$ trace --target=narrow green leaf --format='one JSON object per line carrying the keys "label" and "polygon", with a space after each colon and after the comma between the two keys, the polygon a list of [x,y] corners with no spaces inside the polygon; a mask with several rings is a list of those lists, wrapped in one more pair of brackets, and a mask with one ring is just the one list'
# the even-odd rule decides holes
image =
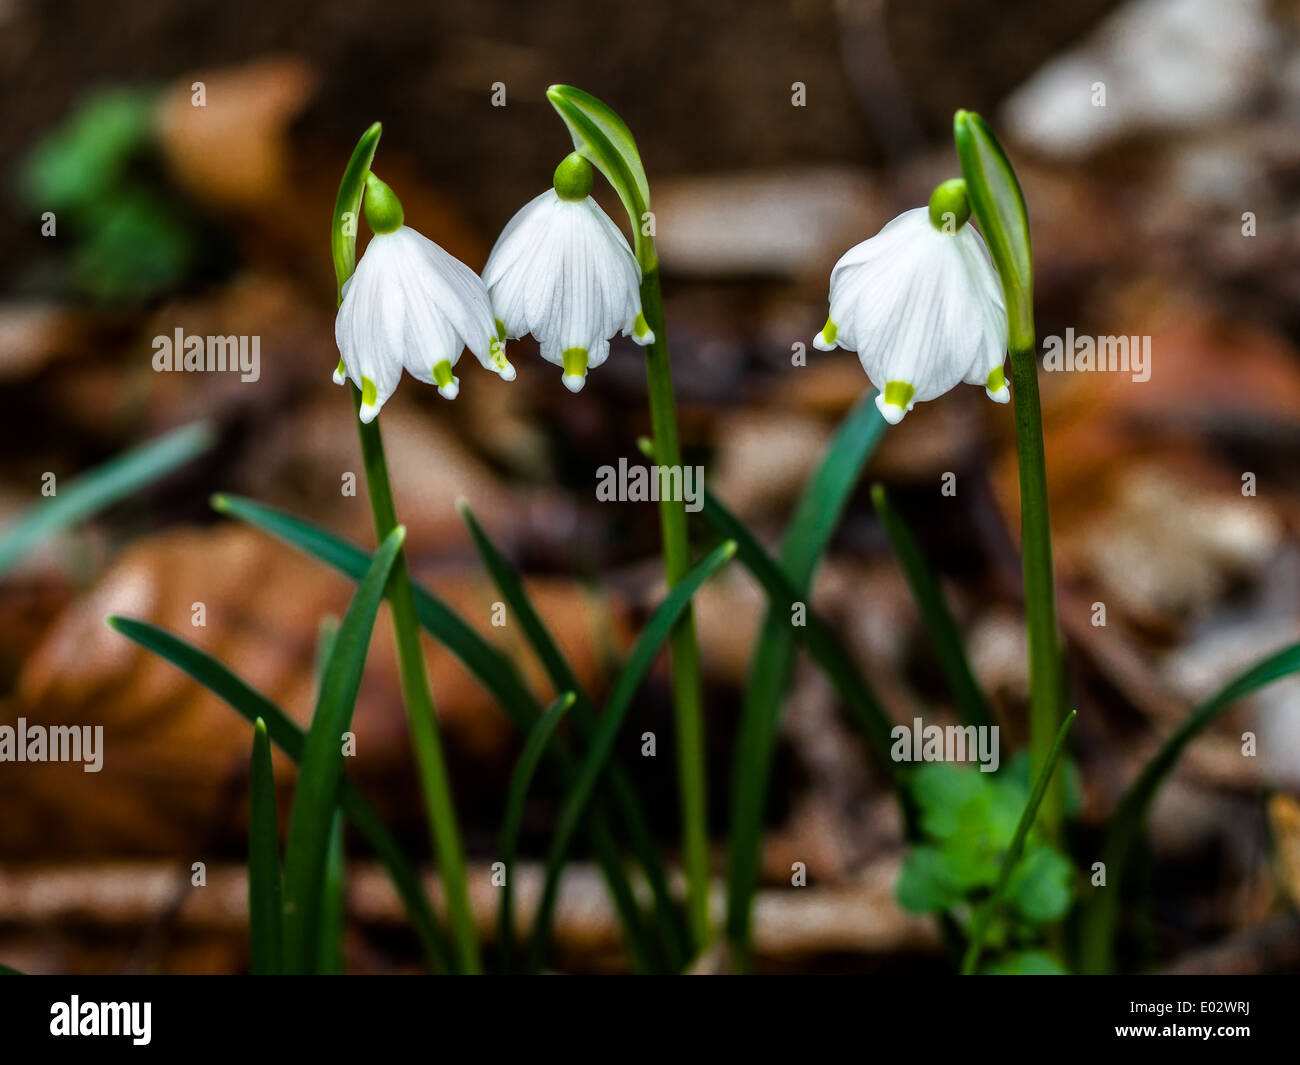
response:
{"label": "narrow green leaf", "polygon": [[573,837],[582,820],[586,807],[611,755],[620,729],[631,707],[633,699],[668,634],[690,603],[695,592],[735,554],[736,545],[727,541],[711,551],[670,591],[642,631],[617,678],[582,763],[576,783],[565,801],[547,859],[544,889],[534,920],[531,952],[534,969],[540,967],[545,955],[561,875]]}
{"label": "narrow green leaf", "polygon": [[[728,897],[727,930],[739,967],[748,965],[750,916],[758,875],[758,864],[768,783],[782,705],[793,665],[795,642],[788,615],[768,610],[751,658],[737,736],[732,783],[732,807],[727,880]],[[864,468],[887,425],[875,407],[873,393],[867,393],[844,420],[799,499],[782,544],[781,565],[793,586],[806,596],[814,574]]]}
{"label": "narrow green leaf", "polygon": [[1122,797],[1107,826],[1101,852],[1106,872],[1105,888],[1094,890],[1091,903],[1083,912],[1080,942],[1081,971],[1092,974],[1109,973],[1114,966],[1119,907],[1126,869],[1132,858],[1152,801],[1185,748],[1201,731],[1238,700],[1279,679],[1300,671],[1300,644],[1292,644],[1271,655],[1237,677],[1190,714],[1174,733],[1167,738]]}
{"label": "narrow green leaf", "polygon": [[[513,663],[422,584],[411,582],[419,624],[447,648],[493,697],[522,732],[527,734],[543,710],[528,689],[524,686]],[[314,524],[240,496],[214,495],[212,505],[217,511],[257,527],[355,580],[363,576],[372,558],[368,552]],[[609,782],[628,840],[642,865],[660,909],[672,905],[665,874],[650,830],[634,789],[617,766]],[[592,822],[593,844],[621,913],[626,916],[636,909],[635,897],[624,884],[617,849],[606,825],[597,817]],[[566,788],[574,771],[571,757],[567,757],[562,743],[553,747]],[[576,678],[561,680],[551,678],[558,691],[576,687]],[[675,922],[663,921],[666,936],[674,936]],[[521,603],[514,611],[522,615]]]}
{"label": "narrow green leaf", "polygon": [[343,812],[341,807],[336,809],[330,830],[324,879],[321,894],[321,913],[316,936],[316,972],[320,975],[338,975],[344,971],[345,963],[344,946],[346,911],[346,860]]}
{"label": "narrow green leaf", "polygon": [[[735,543],[737,558],[760,584],[768,598],[773,613],[791,618],[796,604],[804,607],[804,625],[791,625],[792,630],[831,682],[850,718],[861,731],[896,788],[904,771],[890,757],[892,722],[837,638],[747,527],[706,487],[703,494],[702,516],[720,536]],[[644,453],[653,458],[653,448],[648,440],[639,442]],[[899,793],[906,813],[910,816],[906,796]]]}
{"label": "narrow green leaf", "polygon": [[12,967],[6,965],[0,964],[0,975],[26,975],[25,973]]}
{"label": "narrow green leaf", "polygon": [[316,969],[315,951],[328,847],[343,773],[342,734],[349,730],[372,631],[387,579],[406,535],[400,525],[386,537],[355,594],[340,627],[325,673],[322,688],[307,735],[291,812],[285,859],[284,964],[288,973],[311,973]]}
{"label": "narrow green leaf", "polygon": [[[296,764],[300,764],[306,740],[305,733],[284,711],[210,655],[155,625],[121,616],[109,616],[107,626],[173,665],[225,701],[251,724],[264,718],[270,740]],[[377,812],[351,780],[343,778],[339,804],[385,866],[407,910],[432,969],[449,970],[450,951],[418,876]]]}
{"label": "narrow green leaf", "polygon": [[354,273],[356,258],[356,236],[360,220],[361,202],[367,174],[372,163],[382,132],[382,124],[376,121],[363,134],[353,152],[341,181],[335,204],[331,229],[331,250],[339,289],[338,300],[342,302],[342,284]]}
{"label": "narrow green leaf", "polygon": [[575,693],[567,692],[557,699],[538,720],[529,733],[512,775],[498,846],[498,859],[505,867],[506,875],[498,921],[498,938],[502,971],[511,972],[515,945],[513,923],[513,894],[514,864],[526,798],[537,766],[557,726],[575,701]]}
{"label": "narrow green leaf", "polygon": [[972,209],[1002,281],[1007,306],[1010,347],[1012,352],[1032,351],[1034,344],[1033,293],[1033,267],[1028,214],[1019,182],[1003,148],[984,120],[976,113],[960,110],[954,116],[955,143]]}
{"label": "narrow green leaf", "polygon": [[210,449],[216,438],[209,423],[196,422],[138,446],[81,475],[57,490],[57,494],[32,506],[0,532],[0,575],[5,572],[50,536],[91,516],[161,478]]}
{"label": "narrow green leaf", "polygon": [[[522,586],[517,573],[483,529],[464,500],[458,506],[484,563],[556,691],[575,692],[574,718],[580,736],[588,741],[596,725],[595,709],[572,668]],[[676,971],[684,964],[687,953],[685,928],[669,889],[665,870],[634,789],[619,766],[610,766],[609,787],[652,891],[671,970]],[[614,847],[609,849],[612,840],[603,839],[607,832],[598,810],[593,812],[596,849],[619,910],[632,952],[644,969],[653,965],[637,905]],[[572,757],[558,744],[556,754],[569,764],[562,781],[567,790],[573,784]]]}
{"label": "narrow green leaf", "polygon": [[[543,710],[522,682],[513,663],[422,584],[411,581],[419,623],[457,658],[494,698],[525,734]],[[214,509],[262,530],[355,580],[364,576],[373,558],[368,551],[316,525],[277,509],[238,496],[216,495],[211,499]]]}
{"label": "narrow green leaf", "polygon": [[1015,834],[1000,867],[997,880],[989,896],[976,914],[972,922],[970,937],[962,968],[963,975],[973,973],[977,965],[984,938],[998,910],[1007,884],[1020,859],[1049,783],[1063,750],[1065,739],[1077,714],[1076,710],[1070,710],[1055,736],[1046,764],[1036,780],[1025,809],[1017,825]]}
{"label": "narrow green leaf", "polygon": [[974,676],[956,622],[948,608],[934,574],[908,527],[889,501],[883,485],[876,484],[871,487],[873,503],[911,590],[924,626],[932,642],[939,663],[962,719],[967,725],[990,726],[993,720],[987,701]]}
{"label": "narrow green leaf", "polygon": [[604,175],[619,196],[627,211],[636,245],[636,254],[644,272],[653,271],[657,265],[653,239],[643,235],[643,214],[649,210],[650,193],[642,162],[630,129],[614,111],[594,96],[570,86],[554,85],[547,90],[547,97],[570,131],[575,149]]}
{"label": "narrow green leaf", "polygon": [[266,721],[259,716],[255,721],[250,773],[249,849],[248,867],[250,968],[254,975],[278,974],[281,968],[281,914],[282,906],[279,841],[275,786]]}

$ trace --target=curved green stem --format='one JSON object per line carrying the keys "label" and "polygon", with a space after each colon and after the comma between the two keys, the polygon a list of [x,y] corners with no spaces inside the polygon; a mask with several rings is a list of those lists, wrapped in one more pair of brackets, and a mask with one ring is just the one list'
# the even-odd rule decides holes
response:
{"label": "curved green stem", "polygon": [[[1013,350],[1010,356],[1021,504],[1021,538],[1029,657],[1031,774],[1037,779],[1049,762],[1051,749],[1061,723],[1065,681],[1062,651],[1056,616],[1055,593],[1043,435],[1035,353],[1031,343],[1027,350]],[[1052,842],[1059,839],[1063,814],[1063,775],[1052,776],[1042,803],[1041,817],[1043,834]]]}
{"label": "curved green stem", "polygon": [[[682,860],[686,881],[688,919],[697,950],[702,949],[711,939],[709,904],[710,875],[702,672],[693,612],[689,605],[670,635],[670,644],[677,764],[681,808]],[[656,339],[645,350],[652,431],[657,464],[673,467],[682,466],[658,268],[644,271],[641,287],[642,312]],[[659,505],[666,581],[670,589],[680,582],[692,566],[684,499],[661,499]]]}

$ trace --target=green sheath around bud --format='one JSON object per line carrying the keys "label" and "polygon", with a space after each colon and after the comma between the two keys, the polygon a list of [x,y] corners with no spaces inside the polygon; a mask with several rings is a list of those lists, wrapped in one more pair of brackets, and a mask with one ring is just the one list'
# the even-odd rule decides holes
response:
{"label": "green sheath around bud", "polygon": [[370,171],[366,178],[366,190],[364,200],[364,209],[367,222],[373,232],[378,234],[391,233],[401,228],[404,222],[404,212],[400,201],[391,188]]}
{"label": "green sheath around bud", "polygon": [[584,201],[591,191],[593,182],[593,166],[576,151],[566,156],[554,170],[553,185],[558,196],[565,201]]}
{"label": "green sheath around bud", "polygon": [[954,178],[946,181],[937,186],[932,194],[929,204],[929,216],[932,225],[941,232],[954,233],[961,229],[971,217],[971,209],[964,179]]}

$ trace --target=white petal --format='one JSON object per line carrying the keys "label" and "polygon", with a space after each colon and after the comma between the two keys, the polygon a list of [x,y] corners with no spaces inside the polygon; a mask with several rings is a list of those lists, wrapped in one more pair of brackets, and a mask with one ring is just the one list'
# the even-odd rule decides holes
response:
{"label": "white petal", "polygon": [[635,337],[636,320],[641,311],[639,298],[640,268],[620,231],[591,198],[574,202],[561,200],[552,188],[532,200],[513,217],[495,244],[484,272],[495,316],[505,325],[507,337],[530,333],[538,339],[543,357],[561,366],[563,351],[579,347],[588,353],[587,368],[597,367],[608,358],[609,338],[622,331],[644,345],[653,341],[653,332]]}

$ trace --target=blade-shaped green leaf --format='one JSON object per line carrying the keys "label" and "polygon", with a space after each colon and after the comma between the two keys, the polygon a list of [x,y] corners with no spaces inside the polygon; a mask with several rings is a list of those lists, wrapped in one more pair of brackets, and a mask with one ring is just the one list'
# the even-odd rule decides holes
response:
{"label": "blade-shaped green leaf", "polygon": [[324,676],[320,694],[307,735],[291,813],[285,859],[284,958],[286,973],[310,973],[315,971],[318,927],[329,844],[343,771],[342,735],[349,730],[375,619],[389,574],[406,535],[404,528],[399,526],[386,537],[358,588],[340,626]]}
{"label": "blade-shaped green leaf", "polygon": [[567,692],[557,699],[538,720],[529,733],[512,775],[498,846],[498,859],[505,867],[506,875],[498,921],[498,939],[502,971],[510,972],[513,967],[513,954],[515,947],[513,923],[513,898],[514,862],[526,798],[536,769],[556,728],[575,701],[574,692]]}
{"label": "blade-shaped green leaf", "polygon": [[11,524],[0,531],[0,575],[5,572],[48,537],[91,516],[161,478],[210,449],[216,437],[208,423],[196,422],[140,445],[83,474],[57,490],[55,495],[29,508]]}
{"label": "blade-shaped green leaf", "polygon": [[360,209],[367,174],[372,163],[382,132],[382,124],[376,121],[364,133],[355,148],[344,173],[336,199],[331,229],[331,249],[339,291],[338,302],[342,302],[342,284],[354,273],[356,258],[356,235],[360,220]]}
{"label": "blade-shaped green leaf", "polygon": [[1027,838],[1036,818],[1048,785],[1062,754],[1065,739],[1077,714],[1076,710],[1070,710],[1055,737],[1046,763],[1035,782],[1029,798],[1019,820],[1011,843],[1004,857],[993,889],[973,919],[968,947],[963,961],[962,972],[967,975],[975,971],[985,936],[998,910],[1006,886],[1022,856]]}
{"label": "blade-shaped green leaf", "polygon": [[547,91],[547,97],[570,131],[575,150],[600,170],[618,194],[627,211],[635,240],[637,257],[645,273],[654,270],[658,264],[653,240],[643,233],[643,214],[649,210],[650,193],[642,162],[630,129],[614,111],[594,96],[570,86],[553,84]]}
{"label": "blade-shaped green leaf", "polygon": [[282,904],[278,825],[270,743],[265,720],[259,716],[255,721],[250,773],[249,853],[248,866],[250,969],[254,975],[279,974],[281,967],[281,916]]}
{"label": "blade-shaped green leaf", "polygon": [[1300,644],[1292,644],[1263,660],[1233,680],[1210,699],[1196,708],[1176,731],[1167,738],[1122,797],[1107,826],[1101,851],[1106,873],[1106,886],[1094,891],[1090,905],[1085,909],[1081,926],[1080,953],[1082,972],[1094,974],[1110,972],[1113,968],[1120,902],[1125,873],[1143,829],[1150,806],[1160,787],[1188,744],[1207,726],[1236,701],[1279,679],[1300,671]]}
{"label": "blade-shaped green leaf", "polygon": [[932,642],[938,661],[963,721],[976,727],[992,725],[993,721],[987,701],[974,676],[956,622],[948,608],[936,578],[918,544],[904,521],[891,504],[882,485],[872,485],[873,503],[913,595],[923,624]]}
{"label": "blade-shaped green leaf", "polygon": [[[556,691],[574,691],[576,703],[573,716],[581,737],[588,739],[595,727],[595,710],[573,670],[532,603],[514,569],[477,521],[467,503],[458,506],[484,563]],[[630,842],[643,867],[655,901],[656,910],[669,955],[669,969],[677,971],[687,956],[686,931],[667,883],[667,876],[636,794],[622,769],[614,764],[609,773],[610,790],[626,827]],[[611,851],[606,828],[598,811],[594,811],[594,842],[629,939],[629,946],[647,967],[651,960],[635,899],[619,861],[616,846]],[[557,744],[557,755],[570,764],[562,779],[566,789],[572,785],[572,760],[562,746]]]}
{"label": "blade-shaped green leaf", "polygon": [[[892,724],[880,703],[836,637],[746,526],[706,487],[703,493],[701,515],[721,537],[734,542],[738,559],[763,588],[774,613],[792,618],[796,604],[803,607],[804,625],[790,625],[797,639],[808,651],[831,682],[851,719],[863,733],[881,765],[897,787],[903,771],[890,757]],[[653,459],[654,452],[649,440],[640,441],[641,450]],[[900,798],[910,818],[905,794],[900,792]]]}
{"label": "blade-shaped green leaf", "polygon": [[[543,710],[522,682],[513,663],[422,584],[411,581],[416,610],[421,625],[455,656],[492,696],[525,734]],[[319,526],[274,508],[238,496],[218,495],[212,498],[213,509],[260,529],[336,569],[353,580],[361,579],[371,562],[371,554],[361,547],[333,534]]]}
{"label": "blade-shaped green leaf", "polygon": [[330,829],[324,879],[321,892],[321,911],[316,934],[316,973],[322,975],[338,975],[345,970],[344,944],[346,913],[346,859],[343,814],[341,807],[337,809]]}
{"label": "blade-shaped green leaf", "polygon": [[[411,582],[419,624],[449,650],[494,698],[521,731],[527,733],[543,710],[521,681],[513,663],[422,584]],[[368,552],[314,524],[240,496],[214,495],[212,505],[220,512],[259,528],[355,580],[363,576],[372,557]],[[621,770],[611,774],[610,786],[629,841],[643,866],[659,906],[671,904],[666,881],[649,827],[635,792]],[[635,898],[624,884],[617,849],[607,827],[598,818],[592,821],[593,844],[622,915],[635,910]],[[563,743],[553,747],[566,788],[574,770],[571,758],[566,760]],[[576,686],[576,678],[567,683],[553,679],[558,691]],[[666,933],[672,935],[673,925],[665,922]]]}
{"label": "blade-shaped green leaf", "polygon": [[976,113],[960,110],[954,116],[954,137],[971,207],[1002,281],[1007,306],[1010,349],[1013,353],[1031,351],[1034,345],[1033,292],[1033,267],[1028,214],[1019,182],[1003,148],[984,120]]}
{"label": "blade-shaped green leaf", "polygon": [[[113,615],[106,620],[110,628],[174,665],[227,703],[251,723],[264,718],[270,738],[295,764],[300,764],[306,740],[305,733],[284,711],[209,654],[151,623]],[[339,804],[385,866],[403,902],[432,968],[443,971],[449,970],[449,949],[417,874],[377,812],[350,779],[343,778]]]}
{"label": "blade-shaped green leaf", "polygon": [[[732,816],[728,860],[728,896],[727,929],[739,967],[747,964],[751,905],[757,885],[758,863],[767,788],[779,719],[793,664],[795,641],[786,615],[768,610],[751,658],[738,730],[732,784]],[[781,564],[793,585],[806,595],[814,573],[866,463],[878,443],[887,424],[876,409],[873,393],[865,395],[843,422],[799,500],[782,544]]]}
{"label": "blade-shaped green leaf", "polygon": [[534,921],[532,941],[532,956],[534,967],[540,966],[545,954],[560,879],[572,840],[612,752],[616,738],[642,682],[673,626],[686,609],[697,590],[735,554],[736,546],[728,541],[711,551],[670,591],[643,629],[617,678],[582,763],[576,783],[565,801],[547,859],[544,888]]}

